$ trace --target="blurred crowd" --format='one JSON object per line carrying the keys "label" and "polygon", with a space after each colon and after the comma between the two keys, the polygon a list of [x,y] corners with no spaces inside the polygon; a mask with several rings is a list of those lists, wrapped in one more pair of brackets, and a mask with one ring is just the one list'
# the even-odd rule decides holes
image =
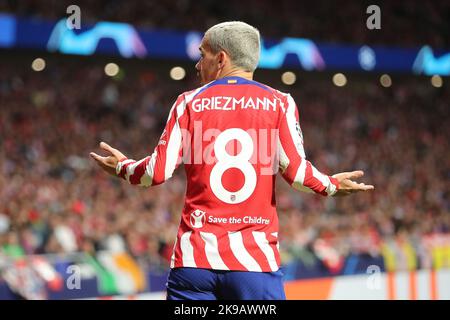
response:
{"label": "blurred crowd", "polygon": [[332,86],[330,82],[317,82],[305,80],[291,90],[299,105],[300,121],[304,134],[306,154],[318,168],[330,173],[360,169],[366,173],[362,180],[375,185],[375,191],[365,194],[359,194],[341,199],[324,200],[316,197],[298,196],[291,193],[281,193],[280,207],[286,203],[285,213],[280,212],[281,227],[288,240],[287,251],[298,257],[308,257],[307,249],[325,262],[331,271],[341,272],[349,255],[382,256],[386,269],[397,270],[450,266],[450,111],[448,86],[440,89],[433,88],[427,79],[398,78],[390,88],[383,88],[376,80],[356,79],[348,87],[340,88]]}
{"label": "blurred crowd", "polygon": [[58,19],[69,16],[65,11],[69,5],[76,4],[80,7],[82,16],[82,25],[102,20],[127,22],[145,28],[164,28],[182,30],[194,30],[203,31],[217,23],[229,20],[242,20],[259,28],[263,36],[279,38],[289,36],[310,38],[314,40],[328,42],[406,46],[430,45],[437,48],[448,48],[450,44],[450,2],[445,0],[426,1],[414,0],[376,1],[381,10],[381,30],[367,30],[366,21],[369,15],[366,11],[368,6],[374,4],[372,1],[361,1],[345,0],[337,1],[253,0],[246,1],[232,0],[224,2],[209,0],[167,0],[163,1],[113,0],[101,0],[95,1],[85,0],[71,1],[49,0],[30,0],[24,1],[2,0],[0,4],[0,11],[39,18]]}
{"label": "blurred crowd", "polygon": [[[167,183],[151,188],[140,188],[104,174],[88,156],[91,151],[101,152],[98,148],[98,141],[107,141],[134,159],[140,159],[152,152],[157,143],[171,106],[178,94],[196,87],[195,78],[177,82],[153,72],[154,66],[142,63],[135,69],[126,67],[114,79],[104,75],[103,64],[66,58],[63,62],[49,60],[47,68],[41,72],[32,72],[26,58],[9,65],[2,61],[0,80],[0,251],[13,257],[29,254],[72,252],[85,252],[93,255],[100,250],[126,251],[144,265],[161,269],[167,268],[178,226],[185,192],[185,176],[181,166]],[[376,78],[350,79],[347,87],[334,87],[327,74],[312,80],[304,73],[294,86],[277,88],[291,93],[298,104],[307,157],[318,169],[329,174],[356,169],[365,170],[363,181],[376,185],[373,192],[342,198],[329,198],[296,192],[281,178],[277,184],[277,201],[280,223],[280,247],[284,264],[299,260],[306,262],[319,259],[330,271],[341,272],[346,257],[355,254],[384,257],[386,267],[399,269],[442,265],[442,259],[437,260],[434,249],[445,243],[450,267],[450,138],[449,85],[434,89],[426,78],[395,78],[391,88],[382,88]],[[257,81],[266,82],[264,73],[258,73]]]}

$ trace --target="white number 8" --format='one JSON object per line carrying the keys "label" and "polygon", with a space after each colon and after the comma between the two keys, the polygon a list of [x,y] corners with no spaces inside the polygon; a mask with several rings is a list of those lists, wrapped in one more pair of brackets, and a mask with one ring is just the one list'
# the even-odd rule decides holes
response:
{"label": "white number 8", "polygon": [[[226,203],[233,204],[237,204],[242,202],[249,198],[253,192],[256,186],[256,171],[249,161],[253,153],[253,141],[250,135],[244,130],[237,128],[232,128],[226,130],[217,136],[217,138],[214,144],[214,150],[217,161],[211,172],[210,179],[210,185],[212,190],[216,197]],[[223,173],[230,168],[237,168],[244,174],[245,180],[243,187],[239,190],[235,192],[231,192],[225,189],[221,180]],[[235,139],[241,143],[241,152],[234,156],[227,153],[226,148],[227,143]]]}

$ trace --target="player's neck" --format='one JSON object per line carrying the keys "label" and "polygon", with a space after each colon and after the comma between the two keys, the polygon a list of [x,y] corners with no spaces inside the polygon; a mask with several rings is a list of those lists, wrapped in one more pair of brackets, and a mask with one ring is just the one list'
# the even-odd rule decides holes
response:
{"label": "player's neck", "polygon": [[228,77],[239,77],[244,78],[248,80],[253,80],[253,72],[250,72],[244,71],[241,69],[230,69],[228,70],[224,70],[219,74],[218,79]]}

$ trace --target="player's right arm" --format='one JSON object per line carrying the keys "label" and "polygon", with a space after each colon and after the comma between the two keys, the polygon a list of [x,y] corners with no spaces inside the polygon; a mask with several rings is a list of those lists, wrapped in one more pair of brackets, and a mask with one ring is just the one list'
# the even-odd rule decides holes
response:
{"label": "player's right arm", "polygon": [[183,95],[180,95],[172,107],[164,130],[157,145],[152,154],[138,161],[128,158],[118,150],[103,142],[99,146],[111,155],[103,157],[92,152],[91,155],[103,169],[112,175],[116,175],[132,184],[142,186],[154,186],[163,183],[171,177],[174,171],[181,162],[182,152],[182,136],[180,124],[180,118],[183,114],[185,109],[186,103]]}
{"label": "player's right arm", "polygon": [[303,143],[303,138],[301,128],[299,122],[299,116],[297,107],[292,97],[288,94],[284,102],[285,112],[282,116],[279,128],[279,138],[278,142],[279,152],[279,168],[284,179],[296,190],[307,192],[314,192],[326,196],[335,196],[346,195],[360,191],[367,191],[375,188],[371,185],[366,185],[363,183],[358,183],[352,180],[360,177],[364,174],[361,170],[356,171],[339,173],[332,176],[329,176],[316,169],[306,158]]}

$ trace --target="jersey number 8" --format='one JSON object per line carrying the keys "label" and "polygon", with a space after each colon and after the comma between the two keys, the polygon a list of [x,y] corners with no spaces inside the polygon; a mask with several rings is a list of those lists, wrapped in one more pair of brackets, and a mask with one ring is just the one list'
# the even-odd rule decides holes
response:
{"label": "jersey number 8", "polygon": [[[211,189],[216,197],[222,201],[229,204],[238,204],[248,199],[253,192],[256,186],[256,171],[249,161],[253,153],[254,146],[251,136],[244,130],[237,128],[232,128],[224,131],[218,135],[214,144],[214,150],[217,161],[211,172],[210,179],[210,183]],[[235,192],[231,192],[225,189],[222,183],[222,177],[225,171],[230,168],[238,168],[244,175],[244,184],[241,189]],[[234,156],[227,153],[226,148],[227,143],[235,139],[241,143],[241,149],[240,153]]]}

